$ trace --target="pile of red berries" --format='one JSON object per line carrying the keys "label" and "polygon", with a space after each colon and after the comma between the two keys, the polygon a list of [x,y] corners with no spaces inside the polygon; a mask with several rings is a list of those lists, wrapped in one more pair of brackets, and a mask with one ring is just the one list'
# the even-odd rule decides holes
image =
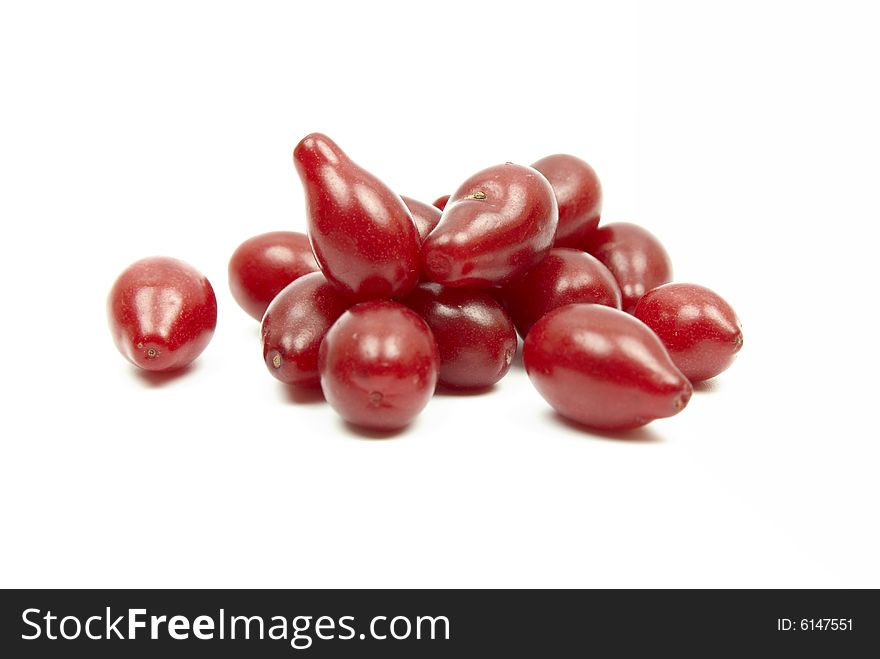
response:
{"label": "pile of red berries", "polygon": [[[673,269],[666,251],[653,235],[635,224],[613,223],[599,227],[603,191],[592,167],[570,155],[552,155],[526,167],[506,162],[471,175],[454,193],[429,205],[399,195],[354,162],[327,136],[312,133],[293,150],[294,161],[305,190],[309,234],[275,232],[248,239],[234,252],[228,266],[231,293],[246,312],[261,321],[263,357],[270,374],[290,385],[320,386],[329,404],[350,423],[373,429],[396,429],[407,425],[427,404],[438,385],[460,389],[489,388],[509,371],[517,346],[517,332],[524,338],[523,363],[535,388],[559,414],[586,426],[608,430],[628,429],[681,412],[692,395],[692,383],[710,378],[727,369],[742,345],[742,331],[732,307],[710,289],[691,284],[670,284]],[[209,281],[191,266],[174,259],[158,257],[138,261],[120,275],[109,295],[110,324],[117,347],[134,364],[148,370],[175,370],[192,362],[208,345],[216,324],[216,300]]]}

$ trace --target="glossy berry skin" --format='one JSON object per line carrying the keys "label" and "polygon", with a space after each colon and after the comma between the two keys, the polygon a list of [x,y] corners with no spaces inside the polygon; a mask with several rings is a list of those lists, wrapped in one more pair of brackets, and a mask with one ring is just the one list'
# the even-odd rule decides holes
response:
{"label": "glossy berry skin", "polygon": [[228,267],[229,286],[235,300],[246,312],[257,320],[261,320],[269,304],[285,286],[305,274],[316,271],[318,267],[307,236],[300,232],[277,231],[254,236],[241,244],[232,255]]}
{"label": "glossy berry skin", "polygon": [[592,428],[615,431],[639,427],[655,419],[675,415],[685,407],[692,394],[692,386],[685,376],[677,369],[660,341],[647,326],[624,312],[605,306],[590,304],[575,304],[556,309],[537,322],[525,340],[523,356],[525,368],[534,386],[550,405],[564,417]]}
{"label": "glossy berry skin", "polygon": [[384,300],[360,303],[342,315],[329,331],[320,347],[319,364],[323,392],[330,405],[348,422],[366,428],[378,430],[396,430],[409,424],[425,406],[433,395],[437,383],[439,364],[438,349],[428,325],[415,312],[396,302]]}
{"label": "glossy berry skin", "polygon": [[525,337],[535,322],[553,309],[572,303],[592,303],[606,305],[617,309],[621,309],[621,294],[619,286],[610,271],[594,257],[582,251],[568,248],[554,248],[541,262],[522,277],[501,290],[505,305],[520,335]]}
{"label": "glossy berry skin", "polygon": [[433,203],[434,206],[440,210],[444,210],[449,200],[451,195],[443,195],[435,200]]}
{"label": "glossy berry skin", "polygon": [[574,156],[565,154],[555,154],[542,159],[531,165],[545,176],[551,185],[557,198],[559,219],[554,245],[558,247],[569,247],[582,249],[588,237],[599,224],[602,207],[603,197],[601,184],[593,168],[586,162]]}
{"label": "glossy berry skin", "polygon": [[285,384],[310,386],[319,384],[318,355],[322,340],[335,321],[352,305],[352,301],[337,287],[329,282],[320,271],[303,275],[283,289],[270,304],[262,320],[261,331],[263,358],[270,373]]}
{"label": "glossy berry skin", "polygon": [[199,356],[211,340],[216,326],[217,306],[214,291],[206,277],[188,263],[169,257],[149,257],[136,262],[123,271],[114,284],[108,297],[108,319],[114,342],[121,353],[136,366],[149,371],[170,371],[186,366]]}
{"label": "glossy berry skin", "polygon": [[666,347],[674,363],[691,382],[703,381],[718,375],[730,366],[743,344],[743,335],[740,323],[733,309],[721,296],[709,289],[695,284],[670,283],[648,291],[639,301],[633,314],[654,331]]}
{"label": "glossy berry skin", "polygon": [[517,347],[517,339],[512,321],[499,303],[487,291],[449,288],[435,283],[426,283],[418,286],[401,301],[417,313],[427,322],[438,345],[440,359],[439,383],[448,387],[462,389],[489,387],[497,382],[508,372]]}
{"label": "glossy berry skin", "polygon": [[411,214],[419,235],[421,241],[423,242],[440,221],[441,211],[436,207],[414,199],[402,195],[401,197]]}
{"label": "glossy berry skin", "polygon": [[522,275],[542,259],[552,245],[558,218],[556,200],[550,185],[542,175],[532,168],[507,163],[483,170],[466,180],[451,197],[436,228],[429,235],[422,248],[423,270],[428,279],[447,286],[481,288],[507,284]]}
{"label": "glossy berry skin", "polygon": [[303,183],[307,207],[308,231],[315,256],[325,276],[354,299],[361,300],[399,296],[415,287],[419,277],[420,239],[411,215],[401,198],[377,178],[356,164],[328,137],[315,133],[307,136],[294,149],[293,155],[297,171]]}
{"label": "glossy berry skin", "polygon": [[651,289],[668,282],[672,280],[672,264],[667,252],[655,236],[640,226],[629,223],[620,222],[604,225],[593,232],[585,246],[585,250],[600,260],[613,274],[621,289],[623,310],[631,314],[640,297]]}

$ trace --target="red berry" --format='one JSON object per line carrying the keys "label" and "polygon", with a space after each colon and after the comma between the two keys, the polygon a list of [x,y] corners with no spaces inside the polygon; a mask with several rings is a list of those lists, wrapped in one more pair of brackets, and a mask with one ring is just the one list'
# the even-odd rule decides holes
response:
{"label": "red berry", "polygon": [[730,366],[743,344],[743,336],[740,323],[732,307],[716,293],[705,287],[683,283],[673,283],[664,285],[649,291],[641,298],[635,308],[634,315],[652,329],[664,344],[677,367],[693,382],[709,379],[721,373]]}
{"label": "red berry", "polygon": [[404,196],[400,196],[410,212],[422,242],[426,239],[427,235],[434,229],[440,220],[441,214],[440,210],[436,207],[414,199]]}
{"label": "red berry", "polygon": [[613,274],[621,289],[623,310],[631,314],[638,300],[647,291],[672,280],[672,264],[666,251],[655,236],[643,228],[635,224],[619,222],[605,225],[593,232],[586,244],[586,251],[600,260]]}
{"label": "red berry", "polygon": [[633,317],[610,307],[592,304],[573,304],[553,310],[536,323],[525,340],[523,357],[526,370],[534,386],[550,405],[564,417],[593,428],[609,430],[624,430],[644,425],[655,419],[675,415],[685,407],[692,393],[691,384],[673,363],[663,345],[650,329]]}
{"label": "red berry", "polygon": [[482,288],[509,283],[538,263],[550,249],[556,229],[558,215],[555,197],[548,181],[534,169],[509,163],[485,169],[465,181],[451,197],[436,228],[429,235],[422,248],[423,269],[428,279],[448,286]]}
{"label": "red berry", "polygon": [[437,343],[440,357],[439,383],[454,388],[484,388],[496,383],[508,372],[517,346],[517,340],[512,321],[499,303],[486,291],[448,288],[434,283],[426,283],[418,286],[401,301],[415,311],[427,322]]}
{"label": "red berry", "polygon": [[269,304],[285,286],[305,274],[319,270],[306,235],[298,232],[277,231],[258,235],[243,242],[233,253],[228,266],[229,286],[235,300],[246,312],[257,320],[261,320]]}
{"label": "red berry", "polygon": [[603,198],[601,184],[593,168],[583,160],[567,154],[556,154],[544,158],[531,165],[543,174],[552,186],[558,202],[559,220],[554,246],[582,249],[588,237],[599,224]]}
{"label": "red berry", "polygon": [[437,383],[439,363],[438,349],[427,323],[413,311],[393,301],[377,300],[356,305],[343,314],[331,328],[320,347],[319,362],[322,389],[328,402],[344,419],[355,425],[378,430],[391,430],[400,428],[411,422],[430,400]]}
{"label": "red berry", "polygon": [[444,210],[450,198],[450,195],[444,195],[434,200],[433,205],[442,211]]}
{"label": "red berry", "polygon": [[353,304],[339,288],[332,284],[319,271],[305,275],[290,284],[278,294],[269,306],[262,320],[261,331],[263,358],[270,373],[284,383],[298,385],[317,385],[320,380],[318,365],[319,348],[324,337],[335,321]]}
{"label": "red berry", "polygon": [[123,271],[114,283],[108,298],[108,318],[114,342],[121,353],[135,365],[150,371],[166,371],[181,368],[191,363],[206,348],[212,337],[216,326],[217,306],[213,288],[205,276],[185,262],[167,257],[149,257],[136,262]]}
{"label": "red berry", "polygon": [[306,136],[296,147],[293,154],[296,168],[304,186],[310,239],[318,262],[325,276],[352,297],[359,300],[397,296],[406,293],[416,285],[419,276],[420,240],[411,215],[401,198],[377,178],[357,165],[328,137],[317,133]]}
{"label": "red berry", "polygon": [[595,303],[621,309],[621,294],[618,284],[609,270],[593,256],[579,250],[564,248],[553,248],[544,260],[515,282],[502,289],[501,295],[517,329],[524,338],[534,323],[551,310],[572,303]]}

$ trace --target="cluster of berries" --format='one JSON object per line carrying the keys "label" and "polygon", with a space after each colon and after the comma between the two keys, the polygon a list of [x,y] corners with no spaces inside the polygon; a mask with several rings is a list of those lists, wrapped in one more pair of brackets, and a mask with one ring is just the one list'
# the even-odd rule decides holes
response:
{"label": "cluster of berries", "polygon": [[[293,157],[306,194],[308,233],[272,232],[244,241],[229,260],[229,284],[235,300],[261,323],[263,357],[270,373],[289,385],[320,386],[329,404],[347,421],[366,428],[389,430],[405,426],[425,407],[438,385],[458,389],[488,389],[508,372],[517,348],[517,333],[524,339],[523,362],[534,387],[559,414],[588,427],[612,431],[633,428],[682,411],[692,395],[692,383],[714,377],[729,366],[742,345],[742,330],[732,307],[712,290],[694,284],[672,283],[672,261],[655,235],[630,222],[599,225],[603,194],[596,172],[584,161],[564,153],[547,157],[528,167],[506,162],[471,175],[454,193],[429,205],[397,194],[353,161],[327,136],[311,133],[296,146]],[[191,362],[208,345],[216,324],[216,299],[208,280],[186,262],[155,256],[132,264],[116,281],[108,299],[111,329],[119,351],[135,364],[149,370],[177,369]]]}

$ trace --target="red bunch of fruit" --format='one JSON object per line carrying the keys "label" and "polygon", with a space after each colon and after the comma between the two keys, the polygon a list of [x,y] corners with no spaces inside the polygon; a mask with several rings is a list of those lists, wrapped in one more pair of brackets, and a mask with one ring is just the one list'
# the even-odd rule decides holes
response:
{"label": "red bunch of fruit", "polygon": [[[308,235],[278,231],[246,240],[229,261],[229,284],[234,297],[246,312],[261,321],[263,356],[269,372],[287,385],[320,386],[329,404],[346,420],[361,427],[386,430],[404,427],[426,406],[438,385],[459,389],[487,389],[507,374],[517,348],[517,332],[524,339],[523,362],[535,389],[562,415],[585,426],[606,430],[624,430],[681,412],[692,395],[692,383],[713,377],[729,366],[742,344],[742,330],[733,309],[718,295],[700,285],[673,283],[671,261],[657,238],[636,224],[614,223],[599,227],[603,191],[595,172],[587,163],[570,155],[551,155],[528,167],[507,163],[490,167],[471,176],[452,194],[429,205],[396,194],[373,175],[356,164],[328,137],[313,133],[299,143],[292,154],[307,200]],[[110,325],[118,348],[133,363],[148,370],[171,370],[187,365],[207,347],[216,325],[216,300],[209,281],[191,266],[170,258],[149,258],[131,265],[116,281],[109,298]]]}

